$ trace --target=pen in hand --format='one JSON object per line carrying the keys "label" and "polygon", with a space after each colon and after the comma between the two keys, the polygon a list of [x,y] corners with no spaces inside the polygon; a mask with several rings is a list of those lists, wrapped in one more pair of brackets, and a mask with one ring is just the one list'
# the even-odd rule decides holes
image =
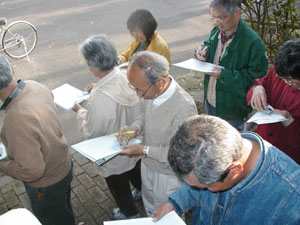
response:
{"label": "pen in hand", "polygon": [[[122,135],[130,134],[134,134],[136,132],[134,131],[124,131],[126,132],[122,132]],[[117,133],[113,133],[110,135],[117,136],[119,135],[118,131]]]}
{"label": "pen in hand", "polygon": [[207,46],[206,46],[201,50],[201,53],[204,57],[206,54]]}

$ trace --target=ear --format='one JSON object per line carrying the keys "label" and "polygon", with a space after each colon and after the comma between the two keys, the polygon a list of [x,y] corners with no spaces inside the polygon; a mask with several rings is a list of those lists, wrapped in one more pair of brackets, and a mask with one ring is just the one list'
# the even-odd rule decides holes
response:
{"label": "ear", "polygon": [[231,170],[236,174],[240,174],[244,172],[244,168],[241,162],[237,161],[234,162],[227,168]]}
{"label": "ear", "polygon": [[242,8],[238,8],[236,11],[236,15],[239,17],[240,17],[242,12],[241,9]]}
{"label": "ear", "polygon": [[165,84],[165,80],[162,78],[158,81],[159,83],[160,88],[163,88]]}

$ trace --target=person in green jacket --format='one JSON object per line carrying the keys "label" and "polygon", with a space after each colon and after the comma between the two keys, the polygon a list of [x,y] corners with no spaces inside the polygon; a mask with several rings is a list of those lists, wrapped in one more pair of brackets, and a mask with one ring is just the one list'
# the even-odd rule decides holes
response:
{"label": "person in green jacket", "polygon": [[208,39],[196,51],[196,57],[200,60],[206,61],[222,67],[215,67],[215,72],[205,73],[204,86],[204,98],[205,110],[207,114],[217,116],[226,120],[239,130],[242,130],[245,117],[252,111],[251,107],[247,107],[246,100],[246,96],[248,91],[253,84],[255,79],[262,77],[267,73],[268,65],[268,60],[266,54],[266,50],[263,42],[259,35],[248,26],[243,19],[240,18],[241,14],[241,0],[214,0],[210,3],[211,13],[211,19],[216,25],[212,30]]}

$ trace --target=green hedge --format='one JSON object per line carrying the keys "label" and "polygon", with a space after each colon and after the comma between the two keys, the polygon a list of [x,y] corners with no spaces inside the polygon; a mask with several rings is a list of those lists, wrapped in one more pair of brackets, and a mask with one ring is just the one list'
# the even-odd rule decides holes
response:
{"label": "green hedge", "polygon": [[300,1],[290,0],[242,0],[243,15],[242,16],[248,23],[261,37],[265,43],[270,63],[273,63],[274,57],[280,45],[287,40],[296,38],[300,37]]}

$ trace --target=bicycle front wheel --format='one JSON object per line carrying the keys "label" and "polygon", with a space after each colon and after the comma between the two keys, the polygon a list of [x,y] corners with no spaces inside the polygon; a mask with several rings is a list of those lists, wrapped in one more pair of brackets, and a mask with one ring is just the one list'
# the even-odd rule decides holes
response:
{"label": "bicycle front wheel", "polygon": [[2,46],[6,54],[13,58],[18,59],[22,58],[28,55],[32,52],[36,45],[37,41],[37,32],[35,27],[30,23],[26,21],[17,21],[8,25],[2,36]]}

